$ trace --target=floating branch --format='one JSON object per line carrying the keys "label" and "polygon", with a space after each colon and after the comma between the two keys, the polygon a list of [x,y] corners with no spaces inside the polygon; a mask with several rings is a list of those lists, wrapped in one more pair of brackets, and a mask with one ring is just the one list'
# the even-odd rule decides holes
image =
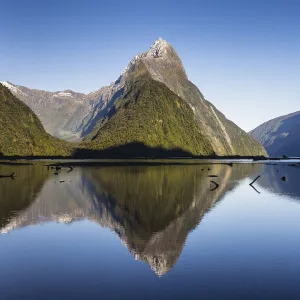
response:
{"label": "floating branch", "polygon": [[74,170],[73,169],[71,166],[68,166],[69,170],[66,172],[68,173]]}
{"label": "floating branch", "polygon": [[262,176],[260,175],[256,177],[249,185],[251,186]]}
{"label": "floating branch", "polygon": [[253,188],[259,195],[260,193],[255,187],[251,185],[252,189]]}
{"label": "floating branch", "polygon": [[208,175],[208,177],[215,178],[219,176],[216,175]]}
{"label": "floating branch", "polygon": [[0,178],[10,178],[14,180],[14,173],[15,175],[14,171],[12,174],[8,175],[0,175]]}
{"label": "floating branch", "polygon": [[214,181],[210,181],[210,183],[212,183],[216,186],[212,188],[209,190],[212,191],[216,190],[219,186],[219,184]]}
{"label": "floating branch", "polygon": [[260,192],[252,185],[262,176],[260,175],[258,176],[249,184],[256,192],[260,194]]}

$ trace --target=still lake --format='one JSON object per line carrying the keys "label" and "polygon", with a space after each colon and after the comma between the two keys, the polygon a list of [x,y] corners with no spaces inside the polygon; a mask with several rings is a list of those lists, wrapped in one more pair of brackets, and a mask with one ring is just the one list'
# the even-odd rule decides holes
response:
{"label": "still lake", "polygon": [[[16,179],[0,178],[0,300],[69,299],[272,299],[300,299],[300,168],[286,164],[257,164],[247,163],[230,165],[222,164],[135,166],[75,167],[73,171],[67,168],[58,171],[58,175],[40,163],[33,165],[0,165],[0,175],[16,172]],[[262,176],[254,183],[255,190],[248,184],[258,175]]]}

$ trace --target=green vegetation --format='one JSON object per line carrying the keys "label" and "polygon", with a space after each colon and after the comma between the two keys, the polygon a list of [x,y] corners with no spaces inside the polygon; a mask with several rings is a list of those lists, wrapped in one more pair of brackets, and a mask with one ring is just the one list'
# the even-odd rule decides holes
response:
{"label": "green vegetation", "polygon": [[[256,164],[238,164],[233,168],[223,165],[211,165],[211,174],[215,174],[222,179],[222,185],[217,191],[210,191],[210,184],[207,176],[209,170],[202,171],[203,166],[140,166],[87,168],[83,170],[83,177],[88,179],[90,192],[89,197],[96,203],[101,203],[101,215],[111,229],[115,230],[129,250],[138,258],[148,263],[155,271],[161,275],[168,271],[176,262],[181,253],[187,236],[199,223],[207,211],[213,207],[227,192],[233,189],[238,181],[261,169],[262,165]],[[119,232],[118,228],[123,228]]]}
{"label": "green vegetation", "polygon": [[[204,193],[203,205],[210,204],[215,194],[209,191],[209,186],[206,175],[199,168],[192,166],[162,166],[158,167],[126,167],[102,168],[98,169],[90,168],[83,174],[93,179],[89,182],[94,191],[93,198],[95,202],[99,196],[100,203],[104,205],[116,221],[121,223],[125,233],[123,237],[131,251],[136,254],[141,254],[140,258],[153,266],[154,262],[151,258],[164,254],[162,258],[165,263],[161,267],[166,272],[175,264],[182,250],[186,238],[191,229],[198,224],[201,215],[197,209],[191,209],[196,196],[200,196],[199,192]],[[160,243],[155,243],[155,251],[151,246],[151,240],[156,233]]]}
{"label": "green vegetation", "polygon": [[[173,221],[185,213],[192,203],[197,183],[204,181],[208,178],[200,169],[193,166],[170,166],[147,167],[132,166],[128,167],[119,167],[95,169],[90,169],[86,172],[87,176],[92,175],[95,190],[101,195],[103,191],[110,196],[110,200],[114,202],[115,214],[125,214],[122,218],[124,225],[128,225],[126,219],[130,219],[129,223],[135,224],[134,229],[138,230],[143,237],[147,239],[155,232],[163,230]],[[209,184],[203,189],[209,190]]]}
{"label": "green vegetation", "polygon": [[149,157],[188,156],[195,155],[202,156],[215,155],[250,155],[254,156],[267,155],[263,147],[218,111],[214,106],[204,99],[197,88],[191,84],[182,85],[187,87],[182,92],[184,100],[173,92],[164,84],[153,79],[142,61],[136,64],[126,81],[126,85],[118,92],[118,97],[111,101],[94,127],[93,131],[88,135],[82,143],[76,145],[53,137],[45,132],[41,122],[31,109],[13,95],[10,90],[0,84],[0,156],[70,156],[75,152],[76,157],[134,157],[145,156]]}
{"label": "green vegetation", "polygon": [[186,101],[196,109],[196,120],[200,129],[202,134],[204,134],[212,145],[214,150],[217,155],[222,156],[230,155],[232,156],[236,155],[243,156],[268,156],[263,146],[256,141],[248,134],[234,123],[225,117],[213,104],[206,100],[199,90],[194,84],[187,80],[183,79],[182,88],[183,99]]}
{"label": "green vegetation", "polygon": [[0,155],[10,156],[14,155],[25,156],[57,156],[59,155],[64,156],[71,155],[72,151],[72,144],[57,139],[46,133],[38,117],[33,113],[31,109],[13,95],[7,88],[0,84]]}
{"label": "green vegetation", "polygon": [[124,88],[124,92],[115,102],[113,106],[105,117],[99,120],[96,128],[85,141],[83,145],[89,149],[100,150],[135,143],[139,143],[151,148],[157,148],[167,150],[177,149],[195,155],[210,155],[214,153],[210,143],[207,138],[202,135],[194,117],[193,111],[187,103],[170,90],[163,84],[152,79],[147,73],[142,62],[137,68],[128,84]]}

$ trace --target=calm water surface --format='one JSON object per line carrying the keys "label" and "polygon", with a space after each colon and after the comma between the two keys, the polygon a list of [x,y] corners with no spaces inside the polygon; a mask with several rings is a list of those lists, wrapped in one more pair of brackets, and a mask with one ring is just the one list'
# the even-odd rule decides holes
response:
{"label": "calm water surface", "polygon": [[[0,175],[16,172],[16,179],[0,178],[0,299],[52,299],[215,299],[300,299],[300,168],[283,165],[236,164],[232,167],[227,165],[94,167],[76,167],[70,173],[68,168],[62,169],[57,176],[40,163],[33,166],[10,166],[0,165]],[[258,175],[262,177],[254,184],[256,191],[248,185]],[[217,189],[210,180],[220,184]],[[285,175],[286,181],[280,180]]]}

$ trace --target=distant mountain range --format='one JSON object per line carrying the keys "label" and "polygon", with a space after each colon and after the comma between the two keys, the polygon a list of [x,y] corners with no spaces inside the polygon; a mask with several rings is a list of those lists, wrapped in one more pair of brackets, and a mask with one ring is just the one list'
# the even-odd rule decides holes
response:
{"label": "distant mountain range", "polygon": [[93,99],[86,95],[68,90],[57,92],[50,92],[41,90],[31,89],[22,86],[18,86],[8,82],[0,82],[5,86],[10,89],[12,93],[32,109],[39,118],[47,132],[54,136],[65,139],[78,139],[80,136],[80,130],[85,118],[92,109],[93,107]]}
{"label": "distant mountain range", "polygon": [[[132,152],[139,147],[140,151],[135,152],[138,156],[146,151],[150,155],[159,149],[179,154],[180,152],[191,155],[266,155],[265,149],[249,135],[229,120],[210,103],[203,96],[196,86],[189,81],[179,56],[170,44],[160,37],[152,46],[149,51],[136,55],[118,79],[108,86],[87,95],[67,90],[55,93],[30,89],[7,82],[1,82],[17,97],[25,103],[35,112],[42,122],[47,132],[55,136],[68,140],[80,138],[84,140],[79,147],[97,151],[106,149],[122,147],[124,153]],[[154,149],[148,152],[144,149]]]}
{"label": "distant mountain range", "polygon": [[270,156],[277,156],[281,157],[283,156],[300,157],[300,112],[296,112],[290,114],[273,119],[264,123],[256,128],[250,132],[250,135],[264,146]]}
{"label": "distant mountain range", "polygon": [[45,131],[41,123],[41,122],[31,109],[13,95],[8,88],[0,84],[0,156],[4,154],[7,155],[14,155],[16,154],[26,156],[34,155],[39,156],[43,155],[47,156],[60,155],[71,155],[71,146],[66,142],[53,137]]}

